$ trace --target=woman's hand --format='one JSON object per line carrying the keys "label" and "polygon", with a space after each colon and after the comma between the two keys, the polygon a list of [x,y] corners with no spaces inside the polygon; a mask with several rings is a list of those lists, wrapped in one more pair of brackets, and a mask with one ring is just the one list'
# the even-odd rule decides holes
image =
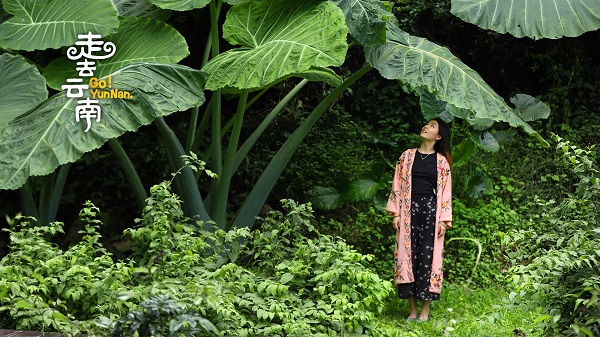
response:
{"label": "woman's hand", "polygon": [[396,231],[399,231],[400,229],[400,216],[394,216],[393,219],[393,226]]}
{"label": "woman's hand", "polygon": [[447,227],[446,223],[442,222],[439,222],[440,228],[438,236],[438,238],[444,236],[445,234],[445,230],[446,232]]}

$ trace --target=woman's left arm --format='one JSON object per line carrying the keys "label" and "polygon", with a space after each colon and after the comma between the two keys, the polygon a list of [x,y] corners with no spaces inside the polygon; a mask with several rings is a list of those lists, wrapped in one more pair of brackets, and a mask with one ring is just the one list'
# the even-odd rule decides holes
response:
{"label": "woman's left arm", "polygon": [[446,163],[442,173],[443,174],[442,195],[442,199],[440,221],[440,226],[442,227],[440,230],[440,236],[444,235],[446,229],[452,227],[452,180],[451,171],[449,165]]}

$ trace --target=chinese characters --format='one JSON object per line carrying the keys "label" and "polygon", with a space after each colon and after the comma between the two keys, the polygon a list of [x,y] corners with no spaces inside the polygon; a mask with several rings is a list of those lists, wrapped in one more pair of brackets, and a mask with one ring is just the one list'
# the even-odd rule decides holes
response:
{"label": "chinese characters", "polygon": [[[86,91],[89,87],[90,80],[94,79],[94,72],[96,69],[94,60],[106,59],[112,57],[116,51],[116,46],[111,42],[106,42],[101,40],[101,35],[89,32],[86,34],[80,34],[75,46],[68,48],[67,53],[67,57],[72,60],[78,60],[76,69],[80,78],[70,78],[66,80],[68,84],[62,85],[62,89],[66,91],[67,98],[83,98],[85,89]],[[86,132],[90,131],[92,120],[100,123],[101,117],[101,108],[97,99],[91,99],[85,96],[85,99],[77,100],[78,104],[75,109],[76,122],[80,122],[80,120],[85,120],[87,124]],[[91,78],[84,85],[84,78]],[[97,54],[103,50],[104,54]],[[93,98],[97,98],[95,94]]]}

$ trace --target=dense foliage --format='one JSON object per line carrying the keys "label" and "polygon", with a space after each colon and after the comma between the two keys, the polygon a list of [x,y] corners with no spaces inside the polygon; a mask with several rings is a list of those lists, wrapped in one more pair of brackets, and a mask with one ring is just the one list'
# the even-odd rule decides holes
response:
{"label": "dense foliage", "polygon": [[577,179],[576,190],[561,201],[549,200],[537,200],[544,207],[540,216],[530,220],[529,229],[512,232],[504,238],[509,248],[508,255],[514,265],[510,270],[512,283],[516,286],[516,294],[546,308],[548,316],[543,317],[547,320],[546,330],[558,334],[595,336],[600,333],[600,230],[598,226],[600,193],[600,172],[594,160],[597,156],[593,145],[588,149],[582,149],[557,136],[558,148]]}
{"label": "dense foliage", "polygon": [[[62,224],[57,222],[41,227],[31,227],[29,219],[20,218],[20,224],[11,231],[10,253],[0,262],[0,282],[2,326],[36,330],[55,330],[74,333],[82,329],[91,333],[121,335],[153,329],[157,332],[144,335],[167,335],[165,325],[173,333],[189,329],[208,332],[217,329],[226,336],[272,336],[277,335],[300,336],[365,335],[382,336],[387,328],[375,320],[375,313],[380,311],[393,288],[365,266],[371,258],[355,251],[341,239],[319,234],[311,224],[312,212],[309,206],[285,200],[286,213],[273,212],[261,222],[261,230],[250,232],[246,229],[226,232],[201,222],[192,222],[183,216],[179,198],[170,192],[170,182],[153,187],[138,227],[128,230],[134,249],[133,258],[116,262],[99,242],[97,208],[88,202],[80,214],[87,227],[82,242],[64,251],[44,238],[62,230]],[[159,307],[169,316],[168,320],[157,321]]]}

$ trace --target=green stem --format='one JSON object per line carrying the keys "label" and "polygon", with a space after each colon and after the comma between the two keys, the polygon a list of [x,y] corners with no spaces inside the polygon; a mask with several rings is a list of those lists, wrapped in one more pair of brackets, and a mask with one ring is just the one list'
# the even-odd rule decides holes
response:
{"label": "green stem", "polygon": [[236,114],[234,118],[234,124],[231,136],[229,141],[223,169],[217,194],[214,200],[214,208],[213,219],[220,227],[225,228],[225,224],[229,189],[234,170],[234,162],[241,132],[248,95],[248,90],[243,90],[240,95]]}
{"label": "green stem", "polygon": [[202,137],[206,131],[208,127],[208,123],[212,112],[212,105],[213,99],[211,98],[206,108],[199,125],[196,132],[195,137],[193,144],[191,148],[193,152],[198,153]]}
{"label": "green stem", "polygon": [[197,126],[199,111],[199,107],[192,107],[190,118],[186,140],[185,152],[188,153],[192,150],[192,148],[196,135]]}
{"label": "green stem", "polygon": [[211,157],[212,171],[217,174],[220,178],[211,180],[211,186],[210,195],[207,202],[209,206],[210,214],[214,216],[214,210],[216,206],[213,199],[215,195],[217,195],[220,183],[222,180],[222,171],[223,167],[222,158],[222,147],[221,124],[221,89],[214,91],[215,100],[213,101],[211,118],[212,118],[211,150]]}
{"label": "green stem", "polygon": [[240,148],[236,154],[233,168],[234,172],[241,164],[251,149],[263,133],[281,111],[287,104],[309,81],[303,78],[278,104],[266,117],[252,134],[248,138]]}
{"label": "green stem", "polygon": [[42,184],[39,195],[38,216],[38,225],[46,225],[49,223],[48,212],[49,207],[52,196],[53,185],[54,179],[56,172],[47,176],[41,178]]}
{"label": "green stem", "polygon": [[259,213],[272,189],[294,153],[310,130],[330,105],[334,103],[339,97],[348,87],[373,68],[369,65],[366,65],[343,82],[340,86],[333,90],[311,113],[307,118],[294,132],[287,140],[270,162],[246,199],[235,219],[233,226],[237,228],[244,227],[252,228],[256,217]]}
{"label": "green stem", "polygon": [[452,122],[451,120],[451,125],[450,142],[450,147],[452,147],[453,138],[455,129],[455,123],[456,117],[453,117]]}
{"label": "green stem", "polygon": [[130,187],[131,187],[136,203],[138,207],[138,210],[142,210],[145,206],[147,196],[145,189],[133,164],[125,151],[117,139],[113,138],[108,140],[107,142],[111,149],[117,160],[121,166],[127,178]]}
{"label": "green stem", "polygon": [[183,147],[174,133],[161,116],[154,121],[165,144],[174,173],[182,168],[179,174],[175,178],[175,182],[183,202],[183,209],[186,216],[193,218],[197,216],[203,221],[208,221],[210,218],[203,203],[192,169],[186,166],[181,157],[184,153]]}
{"label": "green stem", "polygon": [[475,239],[476,238],[458,237],[454,237],[456,238],[451,238],[445,242],[448,244],[452,241],[457,240],[459,240],[474,241],[478,248],[478,253],[476,257],[475,264],[468,279],[467,283],[468,285],[471,281],[475,271],[479,263],[481,257],[482,251],[482,246],[479,240]]}
{"label": "green stem", "polygon": [[67,163],[69,164],[62,165],[56,178],[53,186],[51,199],[48,206],[48,222],[56,221],[56,217],[60,201],[66,181],[66,179],[70,170],[71,163]]}
{"label": "green stem", "polygon": [[212,36],[210,33],[207,38],[203,55],[201,62],[201,68],[208,63],[209,58],[212,50]]}
{"label": "green stem", "polygon": [[[211,29],[210,34],[211,40],[211,44],[212,58],[216,57],[219,53],[219,29],[218,22],[220,11],[221,5],[220,7],[220,1],[212,0],[210,3],[210,11]],[[216,2],[219,2],[217,6]]]}
{"label": "green stem", "polygon": [[26,216],[31,216],[36,218],[37,219],[38,218],[38,214],[34,199],[32,194],[30,190],[29,190],[24,187],[19,188],[19,192],[23,206],[24,211]]}
{"label": "green stem", "polygon": [[278,80],[272,83],[271,83],[260,91],[260,92],[253,96],[251,100],[249,101],[248,102],[246,106],[246,110],[254,103],[264,94],[270,89],[277,84],[288,78],[286,77],[283,78]]}

